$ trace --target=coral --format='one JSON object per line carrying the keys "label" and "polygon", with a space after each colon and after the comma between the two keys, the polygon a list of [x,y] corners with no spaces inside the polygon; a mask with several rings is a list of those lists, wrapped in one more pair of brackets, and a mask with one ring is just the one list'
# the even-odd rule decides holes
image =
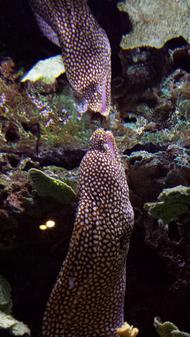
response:
{"label": "coral", "polygon": [[158,202],[148,203],[145,204],[145,208],[151,216],[152,216],[157,219],[162,219],[165,223],[169,223],[176,220],[177,219],[184,215],[190,214],[190,189],[189,187],[181,186],[180,184],[180,186],[169,188],[163,190],[158,197]]}
{"label": "coral", "polygon": [[121,327],[117,329],[117,332],[120,337],[135,337],[137,336],[139,332],[138,328],[131,326],[126,322],[121,326]]}
{"label": "coral", "polygon": [[190,5],[189,1],[183,0],[184,1],[172,0],[158,2],[156,1],[152,2],[145,0],[139,0],[134,2],[133,0],[126,0],[126,1],[118,3],[118,10],[127,12],[133,24],[133,30],[122,38],[121,45],[122,49],[131,49],[146,46],[157,48],[162,48],[167,41],[180,36],[184,38],[188,42],[190,42],[189,31],[190,27],[189,20]]}
{"label": "coral", "polygon": [[177,326],[171,322],[170,321],[162,322],[159,317],[155,317],[154,320],[154,326],[157,332],[160,337],[190,337],[190,333],[187,333],[179,330]]}
{"label": "coral", "polygon": [[62,181],[71,187],[74,190],[75,194],[77,190],[78,172],[78,166],[76,169],[68,170],[61,167],[59,167],[51,165],[52,166],[45,166],[47,167],[43,168],[43,172],[55,179],[58,179]]}
{"label": "coral", "polygon": [[51,178],[46,174],[39,170],[34,168],[29,170],[29,175],[32,181],[34,187],[39,195],[39,196],[46,197],[51,197],[55,199],[59,202],[65,204],[69,204],[76,200],[76,195],[74,191],[71,186],[60,180]]}
{"label": "coral", "polygon": [[63,62],[61,55],[57,55],[57,56],[52,57],[45,60],[39,61],[35,64],[31,70],[25,75],[24,76],[21,81],[22,82],[28,81],[35,82],[40,80],[46,84],[53,84],[58,76],[59,76],[65,72],[65,70]]}

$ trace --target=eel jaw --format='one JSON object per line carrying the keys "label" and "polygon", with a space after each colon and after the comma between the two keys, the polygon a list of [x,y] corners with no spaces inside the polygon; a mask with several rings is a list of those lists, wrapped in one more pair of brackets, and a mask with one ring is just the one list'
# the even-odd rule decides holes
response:
{"label": "eel jaw", "polygon": [[102,95],[101,108],[100,112],[103,116],[107,116],[109,113],[109,111],[107,111],[107,97],[106,88],[106,84],[104,81],[102,88]]}
{"label": "eel jaw", "polygon": [[77,109],[79,113],[83,113],[87,111],[88,109],[94,112],[99,112],[102,116],[106,117],[109,115],[110,109],[110,101],[108,96],[107,85],[107,79],[108,78],[104,79],[102,83],[97,85],[93,85],[86,89],[84,93],[82,94],[81,92],[81,100],[79,104],[77,105]]}
{"label": "eel jaw", "polygon": [[115,154],[114,141],[113,134],[109,131],[107,131],[105,132],[106,136],[106,143],[104,144],[104,148],[108,150],[108,152],[109,150],[114,160],[115,156]]}
{"label": "eel jaw", "polygon": [[102,128],[98,128],[93,134],[91,138],[91,149],[94,149],[99,151],[103,151],[111,154],[112,158],[115,159],[116,157],[115,142],[114,137],[111,131],[106,131]]}

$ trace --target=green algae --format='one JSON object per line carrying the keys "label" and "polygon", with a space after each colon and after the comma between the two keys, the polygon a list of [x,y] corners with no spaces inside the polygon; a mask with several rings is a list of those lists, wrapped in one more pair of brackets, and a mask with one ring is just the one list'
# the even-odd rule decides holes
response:
{"label": "green algae", "polygon": [[126,0],[117,4],[120,11],[127,12],[134,28],[130,33],[122,37],[121,44],[121,48],[126,49],[130,49],[142,47],[150,47],[159,48],[163,47],[166,42],[174,38],[183,37],[188,42],[190,42],[190,37],[189,33],[190,27],[190,23],[189,19],[190,13],[190,2],[187,0],[178,1],[178,0],[159,1],[139,0],[135,1],[131,0]]}
{"label": "green algae", "polygon": [[79,172],[78,173],[78,168],[70,170],[68,170],[64,168],[56,166],[54,166],[50,165],[52,166],[47,166],[43,168],[43,172],[47,175],[55,179],[57,179],[63,181],[72,188],[75,193],[76,193],[77,189],[78,176]]}
{"label": "green algae", "polygon": [[157,219],[162,219],[164,223],[169,223],[176,220],[180,218],[181,216],[190,214],[190,187],[180,185],[175,187],[171,188],[164,189],[160,194],[156,202],[147,203],[143,206],[148,212],[150,215]]}
{"label": "green algae", "polygon": [[29,171],[29,175],[32,181],[33,185],[37,192],[39,196],[44,197],[51,197],[63,204],[69,204],[75,201],[76,201],[76,194],[71,186],[68,185],[68,181],[67,179],[67,183],[62,181],[61,180],[52,178],[40,170],[36,169],[30,169]]}

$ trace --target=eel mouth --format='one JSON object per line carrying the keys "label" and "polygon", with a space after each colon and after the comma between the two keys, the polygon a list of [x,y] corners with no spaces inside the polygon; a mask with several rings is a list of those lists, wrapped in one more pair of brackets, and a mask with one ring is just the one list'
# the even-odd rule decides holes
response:
{"label": "eel mouth", "polygon": [[107,105],[107,97],[106,86],[106,82],[105,80],[102,88],[102,96],[101,107],[100,112],[102,116],[106,117],[108,116],[110,111],[109,110],[108,106]]}
{"label": "eel mouth", "polygon": [[102,97],[101,108],[101,112],[100,110],[101,115],[105,116],[105,117],[109,115],[109,111],[107,107],[107,98],[106,87],[106,83],[103,84],[102,93]]}
{"label": "eel mouth", "polygon": [[114,159],[115,157],[115,146],[114,146],[115,144],[114,137],[111,131],[107,131],[105,132],[106,136],[106,144],[111,153],[113,157]]}

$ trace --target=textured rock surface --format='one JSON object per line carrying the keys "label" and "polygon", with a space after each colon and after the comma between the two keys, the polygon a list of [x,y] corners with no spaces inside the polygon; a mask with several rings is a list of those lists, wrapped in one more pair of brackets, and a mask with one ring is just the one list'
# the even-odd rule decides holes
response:
{"label": "textured rock surface", "polygon": [[132,22],[133,27],[133,31],[128,34],[124,36],[121,42],[121,47],[124,49],[129,49],[141,47],[146,46],[158,48],[161,48],[167,41],[180,36],[184,38],[188,42],[190,42],[189,33],[189,21],[190,5],[189,1],[184,0],[180,1],[176,0],[175,1],[171,0],[158,2],[150,2],[146,0],[132,1],[134,0],[127,0],[123,2],[119,2],[118,6],[119,10],[127,12]]}

